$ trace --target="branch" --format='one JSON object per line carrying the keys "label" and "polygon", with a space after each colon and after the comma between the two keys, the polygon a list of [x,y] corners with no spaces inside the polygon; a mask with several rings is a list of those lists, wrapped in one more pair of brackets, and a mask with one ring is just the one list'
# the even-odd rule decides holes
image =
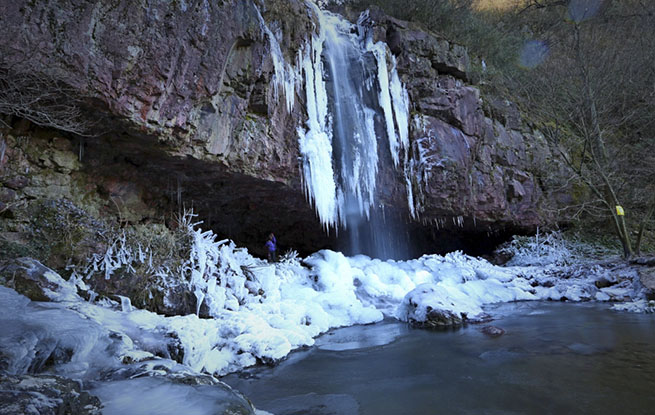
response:
{"label": "branch", "polygon": [[24,68],[20,70],[10,69],[6,66],[0,65],[0,113],[15,116],[26,119],[39,126],[53,128],[82,136],[93,136],[90,131],[94,123],[84,116],[82,99],[78,97],[78,91],[51,76],[35,72],[29,68]]}

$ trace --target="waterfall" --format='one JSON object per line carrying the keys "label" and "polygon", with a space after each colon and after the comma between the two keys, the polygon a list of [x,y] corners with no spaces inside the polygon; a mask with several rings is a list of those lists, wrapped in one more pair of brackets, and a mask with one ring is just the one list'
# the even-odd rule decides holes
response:
{"label": "waterfall", "polygon": [[285,63],[276,36],[266,25],[264,19],[259,16],[263,31],[269,41],[275,72],[273,81],[275,96],[281,88],[286,96],[287,109],[292,110],[294,98],[294,86],[304,80],[307,117],[305,123],[297,128],[304,190],[326,231],[334,230],[340,239],[347,239],[345,251],[349,254],[365,253],[372,256],[387,258],[397,256],[397,248],[391,248],[399,232],[406,233],[397,225],[392,225],[376,195],[379,191],[377,178],[380,162],[389,159],[394,168],[405,173],[409,213],[414,216],[413,202],[407,164],[409,103],[408,95],[396,71],[396,62],[387,45],[373,40],[368,13],[363,12],[355,25],[340,16],[320,9],[315,3],[307,1],[308,9],[315,15],[318,26],[299,53],[296,67]]}
{"label": "waterfall", "polygon": [[[391,160],[396,168],[407,159],[409,102],[407,93],[396,71],[396,63],[386,44],[374,41],[367,27],[368,13],[363,12],[356,26],[337,15],[310,4],[318,20],[319,29],[306,46],[301,57],[307,101],[307,121],[298,131],[305,190],[326,229],[334,229],[347,237],[347,250],[349,254],[365,253],[376,257],[390,257],[395,255],[390,248],[394,231],[384,238],[385,228],[389,228],[381,205],[376,199],[377,179],[382,147],[389,148]],[[380,146],[386,137],[389,146]]]}

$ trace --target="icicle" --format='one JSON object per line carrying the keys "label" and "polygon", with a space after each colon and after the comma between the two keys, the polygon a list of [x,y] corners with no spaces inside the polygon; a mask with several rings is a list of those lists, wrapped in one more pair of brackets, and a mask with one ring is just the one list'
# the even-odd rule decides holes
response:
{"label": "icicle", "polygon": [[308,130],[298,127],[299,145],[303,160],[303,175],[306,194],[312,201],[322,223],[325,228],[336,225],[337,219],[337,197],[336,186],[332,164],[332,142],[331,125],[328,118],[327,95],[323,78],[323,65],[321,59],[323,40],[314,36],[310,44],[305,44],[302,63],[305,80],[308,118],[306,124]]}
{"label": "icicle", "polygon": [[409,145],[408,131],[409,117],[409,99],[407,91],[401,82],[396,69],[396,60],[394,56],[390,54],[392,62],[390,91],[392,98],[394,113],[400,141],[401,148],[405,149],[405,155]]}
{"label": "icicle", "polygon": [[121,301],[121,308],[123,312],[129,312],[133,311],[133,307],[132,307],[130,298],[123,296],[118,295]]}
{"label": "icicle", "polygon": [[281,86],[284,92],[287,109],[290,113],[293,109],[295,101],[295,84],[297,83],[296,72],[293,67],[286,62],[277,38],[266,23],[258,8],[255,6],[260,24],[261,28],[268,39],[274,67],[274,73],[273,80],[274,92],[276,99],[279,97],[279,90]]}
{"label": "icicle", "polygon": [[400,146],[397,138],[395,129],[392,102],[390,90],[389,75],[387,65],[387,46],[380,42],[375,43],[369,42],[367,49],[373,53],[377,60],[378,72],[378,79],[380,91],[379,94],[379,101],[383,111],[386,130],[390,146],[391,155],[395,166],[399,164],[399,150]]}
{"label": "icicle", "polygon": [[200,309],[205,297],[205,295],[199,287],[196,287],[195,291],[194,289],[194,294],[196,298],[197,302],[196,307],[196,314],[198,317],[200,313]]}

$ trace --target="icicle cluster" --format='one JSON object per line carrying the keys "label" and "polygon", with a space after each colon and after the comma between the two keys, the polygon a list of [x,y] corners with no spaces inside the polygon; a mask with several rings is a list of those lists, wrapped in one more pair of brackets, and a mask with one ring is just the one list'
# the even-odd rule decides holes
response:
{"label": "icicle cluster", "polygon": [[[405,177],[408,205],[412,219],[417,217],[411,177],[412,177],[410,162],[408,155],[409,149],[409,99],[408,94],[398,75],[396,67],[396,60],[386,44],[379,42],[373,43],[371,34],[364,29],[370,17],[367,10],[359,16],[358,24],[364,34],[367,50],[373,53],[376,58],[378,67],[378,80],[380,89],[379,101],[383,110],[387,135],[392,159],[396,168],[399,164],[401,151],[403,156],[403,171]],[[387,70],[388,63],[392,64],[391,69]]]}
{"label": "icicle cluster", "polygon": [[[321,10],[311,4],[320,24],[319,33],[311,38],[301,58],[305,83],[308,118],[305,127],[297,129],[302,157],[305,189],[325,227],[333,227],[339,224],[347,226],[347,214],[352,214],[353,203],[362,217],[368,217],[370,209],[375,203],[376,176],[378,169],[378,148],[374,122],[376,110],[382,113],[394,165],[399,166],[400,152],[404,152],[402,159],[407,160],[409,102],[407,93],[397,73],[395,59],[384,42],[373,43],[364,25],[369,17],[365,12],[359,20],[358,35],[354,34],[354,26],[340,17]],[[346,72],[357,69],[360,64],[364,76],[363,85],[356,85]],[[377,68],[374,74],[369,74],[363,58],[368,53],[372,53],[376,59]],[[363,95],[377,93],[378,109],[368,108]],[[336,102],[329,102],[329,96],[325,81],[326,77],[331,79],[333,90],[331,97]],[[335,159],[332,152],[336,144],[341,150],[341,159]]]}
{"label": "icicle cluster", "polygon": [[[314,206],[323,226],[327,229],[340,225],[347,227],[348,218],[357,210],[360,217],[369,217],[371,207],[375,205],[376,178],[378,169],[378,145],[374,122],[376,113],[381,113],[395,168],[400,166],[401,156],[404,161],[403,169],[408,177],[407,154],[409,146],[408,129],[409,98],[396,70],[396,60],[384,42],[374,42],[368,30],[369,18],[366,12],[361,15],[356,30],[354,25],[339,16],[322,10],[311,0],[306,4],[314,14],[320,26],[298,53],[296,66],[286,62],[279,43],[279,37],[270,28],[257,9],[261,29],[268,40],[275,72],[273,79],[274,94],[278,98],[282,89],[289,112],[294,106],[296,88],[300,88],[303,81],[306,97],[307,121],[297,129],[302,163],[302,172],[305,194]],[[363,59],[367,53],[375,57],[376,67],[372,74]],[[373,101],[377,101],[379,108],[370,108],[363,102],[373,94],[377,95]],[[414,206],[411,183],[407,178],[407,188],[412,216]],[[364,73],[363,86],[349,71]],[[331,79],[332,86],[329,91],[325,79]],[[340,156],[335,157],[335,148],[339,149]]]}
{"label": "icicle cluster", "polygon": [[312,200],[323,226],[328,227],[335,224],[335,219],[337,215],[337,190],[332,162],[332,125],[328,113],[326,84],[323,79],[323,65],[321,57],[323,49],[324,33],[314,35],[310,43],[306,44],[302,54],[302,67],[305,80],[307,116],[306,129],[299,127],[297,131],[299,138],[299,145],[302,158],[302,163],[304,186],[307,196]]}
{"label": "icicle cluster", "polygon": [[152,253],[149,247],[142,247],[140,244],[135,248],[128,244],[124,231],[117,238],[107,249],[104,254],[93,254],[82,273],[88,279],[94,272],[103,272],[105,279],[110,279],[114,272],[122,268],[129,272],[135,272],[135,264],[142,264],[147,266],[146,273],[150,275],[157,273],[157,269],[153,267],[152,258]]}
{"label": "icicle cluster", "polygon": [[272,59],[274,67],[273,85],[275,98],[279,98],[280,88],[283,88],[287,109],[290,113],[293,109],[295,101],[295,90],[296,84],[300,82],[300,72],[294,68],[294,66],[287,63],[283,54],[277,37],[268,26],[263,18],[259,9],[255,6],[260,24],[261,28],[268,40]]}
{"label": "icicle cluster", "polygon": [[194,223],[193,219],[196,215],[191,212],[185,212],[180,221],[180,225],[185,233],[191,237],[191,242],[188,256],[177,268],[172,270],[163,265],[153,265],[153,253],[151,247],[144,247],[140,244],[134,245],[129,243],[124,232],[110,245],[104,254],[94,254],[82,272],[83,276],[87,279],[97,272],[104,274],[105,279],[109,279],[116,271],[121,270],[126,273],[136,273],[138,268],[144,278],[158,278],[158,283],[165,288],[180,284],[185,285],[193,292],[196,298],[196,314],[198,314],[203,303],[207,304],[210,314],[215,315],[225,309],[237,311],[247,296],[258,289],[248,290],[247,277],[242,266],[255,260],[243,249],[237,249],[233,242],[226,239],[218,241],[216,236],[211,230],[203,231],[198,226],[202,222]]}
{"label": "icicle cluster", "polygon": [[407,92],[401,82],[396,69],[396,60],[386,44],[382,42],[373,42],[372,37],[365,27],[369,19],[368,11],[364,11],[359,17],[358,24],[364,36],[365,50],[373,53],[376,58],[378,70],[377,77],[379,85],[379,102],[383,111],[387,135],[389,142],[391,154],[395,166],[399,164],[400,152],[404,151],[405,159],[409,147],[408,128],[409,100]]}

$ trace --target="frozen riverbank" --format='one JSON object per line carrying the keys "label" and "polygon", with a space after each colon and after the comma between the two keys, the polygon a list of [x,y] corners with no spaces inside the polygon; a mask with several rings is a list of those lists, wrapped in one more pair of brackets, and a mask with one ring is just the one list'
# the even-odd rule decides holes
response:
{"label": "frozen riverbank", "polygon": [[[295,349],[313,345],[317,336],[333,328],[378,322],[387,317],[420,326],[451,326],[494,318],[493,304],[525,300],[618,301],[626,308],[648,307],[636,270],[628,266],[591,263],[500,267],[456,252],[443,256],[431,255],[408,261],[382,261],[362,256],[348,258],[337,252],[321,251],[303,260],[291,257],[273,265],[256,258],[226,241],[216,242],[213,234],[196,231],[192,259],[187,265],[192,271],[189,283],[199,301],[208,307],[211,319],[191,315],[167,317],[143,310],[134,309],[126,297],[119,303],[106,298],[90,302],[77,295],[88,289],[80,276],[65,281],[55,273],[29,259],[13,263],[14,276],[5,280],[5,285],[21,288],[27,279],[42,287],[39,296],[52,302],[32,302],[7,287],[0,290],[0,325],[5,335],[0,342],[5,372],[12,375],[45,373],[83,381],[84,388],[96,393],[106,404],[105,413],[120,413],[137,378],[141,389],[150,391],[149,399],[161,402],[161,394],[193,396],[198,402],[198,414],[215,407],[205,402],[232,402],[246,413],[253,411],[248,402],[225,386],[203,389],[207,385],[221,385],[213,376],[220,376],[258,364],[278,362]],[[115,251],[112,255],[123,255],[121,261],[105,258],[105,265],[124,266],[140,259]]]}

